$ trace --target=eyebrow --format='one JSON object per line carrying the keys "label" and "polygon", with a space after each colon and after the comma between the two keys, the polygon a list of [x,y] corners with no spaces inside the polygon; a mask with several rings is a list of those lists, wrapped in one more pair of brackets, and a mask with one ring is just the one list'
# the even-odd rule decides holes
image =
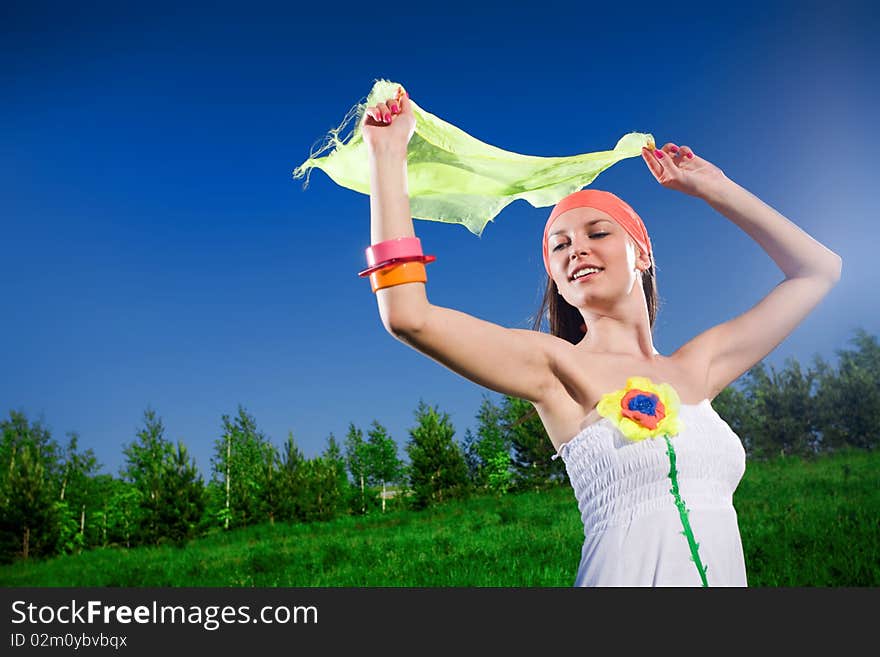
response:
{"label": "eyebrow", "polygon": [[[588,222],[584,225],[591,226],[599,222],[603,222],[604,221],[609,222],[610,220],[603,218],[599,218]],[[566,232],[565,230],[558,230],[548,235],[548,239],[558,234]]]}

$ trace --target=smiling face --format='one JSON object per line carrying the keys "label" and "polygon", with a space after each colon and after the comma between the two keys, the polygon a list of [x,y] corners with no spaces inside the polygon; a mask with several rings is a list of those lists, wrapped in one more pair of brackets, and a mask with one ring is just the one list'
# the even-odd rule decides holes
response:
{"label": "smiling face", "polygon": [[[594,208],[580,207],[568,211],[558,216],[551,226],[548,237],[548,249],[550,273],[562,297],[571,305],[577,308],[588,307],[603,307],[632,293],[636,283],[641,281],[638,269],[647,269],[650,264],[623,228],[607,214]],[[581,277],[577,274],[588,267],[599,270]]]}

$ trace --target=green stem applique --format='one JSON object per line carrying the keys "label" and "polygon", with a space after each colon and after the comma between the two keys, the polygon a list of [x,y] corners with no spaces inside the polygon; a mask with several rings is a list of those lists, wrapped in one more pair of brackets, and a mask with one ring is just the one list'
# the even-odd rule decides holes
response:
{"label": "green stem applique", "polygon": [[675,465],[676,457],[674,449],[668,433],[665,438],[668,449],[667,453],[670,459],[670,467],[669,477],[672,483],[672,487],[670,491],[675,500],[676,507],[678,508],[681,520],[691,553],[691,558],[694,562],[700,575],[703,587],[708,587],[706,575],[707,567],[703,566],[698,553],[699,545],[695,540],[688,518],[688,511],[680,495],[677,478],[677,473]]}

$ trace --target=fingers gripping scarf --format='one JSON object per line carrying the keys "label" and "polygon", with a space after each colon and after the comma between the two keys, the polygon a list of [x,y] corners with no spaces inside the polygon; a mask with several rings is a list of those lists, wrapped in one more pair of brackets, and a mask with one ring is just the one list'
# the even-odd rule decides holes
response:
{"label": "fingers gripping scarf", "polygon": [[[486,225],[505,207],[517,199],[527,200],[534,208],[548,206],[589,184],[603,171],[622,159],[640,156],[642,146],[654,147],[653,137],[646,133],[628,133],[621,138],[613,150],[558,157],[529,156],[503,150],[480,141],[454,126],[427,112],[410,100],[416,123],[407,151],[407,175],[411,213],[414,218],[464,225],[471,233],[479,236]],[[361,122],[367,108],[396,96],[399,83],[378,79],[364,103],[354,106],[337,129],[331,130],[320,147],[301,165],[293,171],[293,178],[302,178],[314,167],[320,168],[338,185],[366,194],[370,192],[367,146],[361,133]],[[349,136],[340,140],[338,135],[353,118],[356,125]],[[331,148],[331,153],[322,157],[317,156]]]}

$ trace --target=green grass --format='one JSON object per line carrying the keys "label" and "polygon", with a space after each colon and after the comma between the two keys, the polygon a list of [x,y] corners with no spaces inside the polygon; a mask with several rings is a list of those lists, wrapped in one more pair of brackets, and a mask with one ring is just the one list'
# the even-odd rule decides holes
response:
{"label": "green grass", "polygon": [[[0,568],[2,586],[85,586],[152,587],[205,586],[258,587],[366,586],[453,587],[567,587],[572,585],[580,556],[583,532],[573,492],[568,486],[557,489],[448,503],[423,512],[399,511],[304,525],[265,525],[203,537],[182,548],[101,549],[44,561],[21,562]],[[793,458],[750,464],[735,497],[750,586],[878,586],[880,574],[880,453],[855,452],[809,461]]]}
{"label": "green grass", "polygon": [[810,460],[788,458],[750,465],[733,499],[738,512],[750,586],[877,586],[880,582],[880,452],[854,452]]}

